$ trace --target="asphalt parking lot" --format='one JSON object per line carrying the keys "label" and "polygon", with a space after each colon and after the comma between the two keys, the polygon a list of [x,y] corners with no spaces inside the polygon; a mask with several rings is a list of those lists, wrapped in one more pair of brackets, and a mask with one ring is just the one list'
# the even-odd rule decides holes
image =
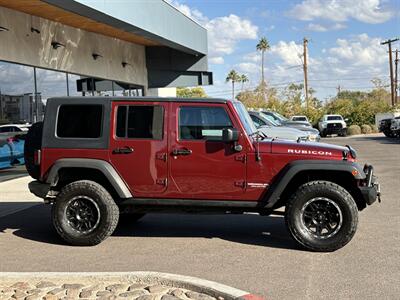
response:
{"label": "asphalt parking lot", "polygon": [[400,292],[400,208],[398,195],[400,191],[400,140],[391,140],[379,135],[348,138],[326,138],[325,142],[343,145],[349,144],[358,150],[359,161],[373,164],[382,186],[382,203],[377,203],[361,212],[358,230],[350,244],[333,253],[312,253],[299,249],[286,230],[283,217],[263,217],[255,215],[171,215],[155,214],[146,216],[136,224],[121,224],[112,237],[95,247],[68,247],[60,240],[51,226],[49,206],[39,204],[17,212],[0,217],[0,272],[23,271],[37,272],[50,271],[80,272],[85,271],[158,271],[198,277],[219,282],[274,299],[398,299]]}

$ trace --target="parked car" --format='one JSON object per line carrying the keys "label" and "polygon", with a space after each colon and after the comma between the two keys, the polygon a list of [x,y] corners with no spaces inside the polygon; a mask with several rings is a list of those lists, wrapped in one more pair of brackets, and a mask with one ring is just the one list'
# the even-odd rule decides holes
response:
{"label": "parked car", "polygon": [[400,137],[400,117],[396,117],[391,120],[391,124],[390,129],[393,136],[394,137]]}
{"label": "parked car", "polygon": [[392,138],[396,137],[396,134],[392,131],[391,126],[393,118],[388,118],[386,119],[382,119],[379,124],[379,131],[384,133],[386,137],[388,137]]}
{"label": "parked car", "polygon": [[5,125],[0,125],[0,133],[19,133],[26,132],[29,130],[30,124],[7,124]]}
{"label": "parked car", "polygon": [[272,111],[263,110],[261,112],[276,122],[277,122],[281,125],[285,126],[298,128],[305,127],[312,127],[311,123],[302,121],[292,121],[287,118],[276,112]]}
{"label": "parked car", "polygon": [[260,114],[264,117],[278,126],[281,126],[293,128],[304,132],[308,136],[310,141],[319,141],[320,139],[320,135],[319,130],[314,128],[309,124],[311,126],[309,126],[303,122],[291,121],[283,121],[285,122],[279,120],[278,116],[284,117],[279,114],[276,113],[276,117],[275,118],[270,114],[264,113],[266,112],[261,111]]}
{"label": "parked car", "polygon": [[316,129],[317,132],[309,130],[304,131],[294,128],[283,126],[269,119],[263,114],[260,112],[250,111],[249,113],[256,127],[266,135],[272,138],[278,138],[292,140],[316,141],[320,141],[319,133]]}
{"label": "parked car", "polygon": [[322,137],[333,134],[337,134],[340,136],[346,136],[347,134],[347,125],[345,121],[341,115],[338,115],[328,114],[323,116],[318,124],[319,130]]}
{"label": "parked car", "polygon": [[301,122],[306,122],[311,124],[308,119],[307,116],[301,115],[297,115],[290,117],[291,122],[292,121]]}
{"label": "parked car", "polygon": [[14,137],[9,137],[0,135],[0,169],[9,168],[15,165],[25,164],[24,157],[24,140]]}
{"label": "parked car", "polygon": [[357,154],[353,148],[320,143],[309,143],[265,138],[255,127],[243,104],[236,100],[214,99],[94,97],[48,98],[44,123],[35,123],[27,134],[25,152],[27,170],[36,180],[29,184],[30,191],[52,205],[52,220],[56,231],[67,242],[74,245],[96,245],[111,235],[117,226],[120,214],[128,214],[133,222],[154,211],[173,212],[185,212],[234,213],[255,212],[262,215],[281,214],[278,208],[285,207],[285,218],[290,234],[301,246],[314,251],[331,251],[341,248],[351,240],[356,231],[359,211],[375,202],[379,197],[379,187],[372,166],[361,167],[356,161]]}

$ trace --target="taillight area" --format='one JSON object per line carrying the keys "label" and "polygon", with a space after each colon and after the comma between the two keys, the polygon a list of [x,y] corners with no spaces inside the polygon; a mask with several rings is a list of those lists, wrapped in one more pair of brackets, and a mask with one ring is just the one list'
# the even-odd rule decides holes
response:
{"label": "taillight area", "polygon": [[34,155],[34,164],[38,166],[39,165],[41,164],[41,150],[35,150]]}

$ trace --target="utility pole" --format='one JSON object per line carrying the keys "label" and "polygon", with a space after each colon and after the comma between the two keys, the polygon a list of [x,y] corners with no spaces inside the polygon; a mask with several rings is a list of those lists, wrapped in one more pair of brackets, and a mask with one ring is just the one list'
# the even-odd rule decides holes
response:
{"label": "utility pole", "polygon": [[395,61],[394,59],[395,65],[395,77],[394,81],[395,91],[395,104],[397,104],[398,96],[398,64],[399,60],[398,55],[399,51],[397,48],[395,51]]}
{"label": "utility pole", "polygon": [[391,44],[399,40],[399,38],[393,38],[395,39],[390,39],[381,43],[381,45],[383,45],[388,44],[389,52],[389,62],[390,76],[391,88],[391,92],[392,106],[396,105],[395,104],[395,92],[394,87],[393,70],[392,51]]}
{"label": "utility pole", "polygon": [[305,38],[303,40],[303,58],[304,58],[303,62],[304,80],[305,95],[306,107],[306,111],[308,111],[308,84],[307,65],[307,48],[308,40],[309,39]]}
{"label": "utility pole", "polygon": [[341,88],[340,83],[337,88],[337,95],[339,96],[341,92]]}

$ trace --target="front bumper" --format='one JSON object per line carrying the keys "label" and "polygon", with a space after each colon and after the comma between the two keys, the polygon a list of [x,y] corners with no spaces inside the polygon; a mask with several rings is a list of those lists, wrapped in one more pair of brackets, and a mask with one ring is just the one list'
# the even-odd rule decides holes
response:
{"label": "front bumper", "polygon": [[48,194],[50,190],[50,184],[45,183],[38,181],[33,181],[28,184],[28,187],[31,193],[40,198],[45,199],[46,199]]}
{"label": "front bumper", "polygon": [[374,176],[374,170],[372,166],[370,165],[365,165],[364,168],[364,173],[366,174],[366,178],[363,182],[364,185],[359,187],[359,188],[364,199],[367,204],[370,205],[372,204],[378,199],[379,202],[381,202],[380,195],[381,197],[380,186],[380,185],[377,180],[376,176]]}

